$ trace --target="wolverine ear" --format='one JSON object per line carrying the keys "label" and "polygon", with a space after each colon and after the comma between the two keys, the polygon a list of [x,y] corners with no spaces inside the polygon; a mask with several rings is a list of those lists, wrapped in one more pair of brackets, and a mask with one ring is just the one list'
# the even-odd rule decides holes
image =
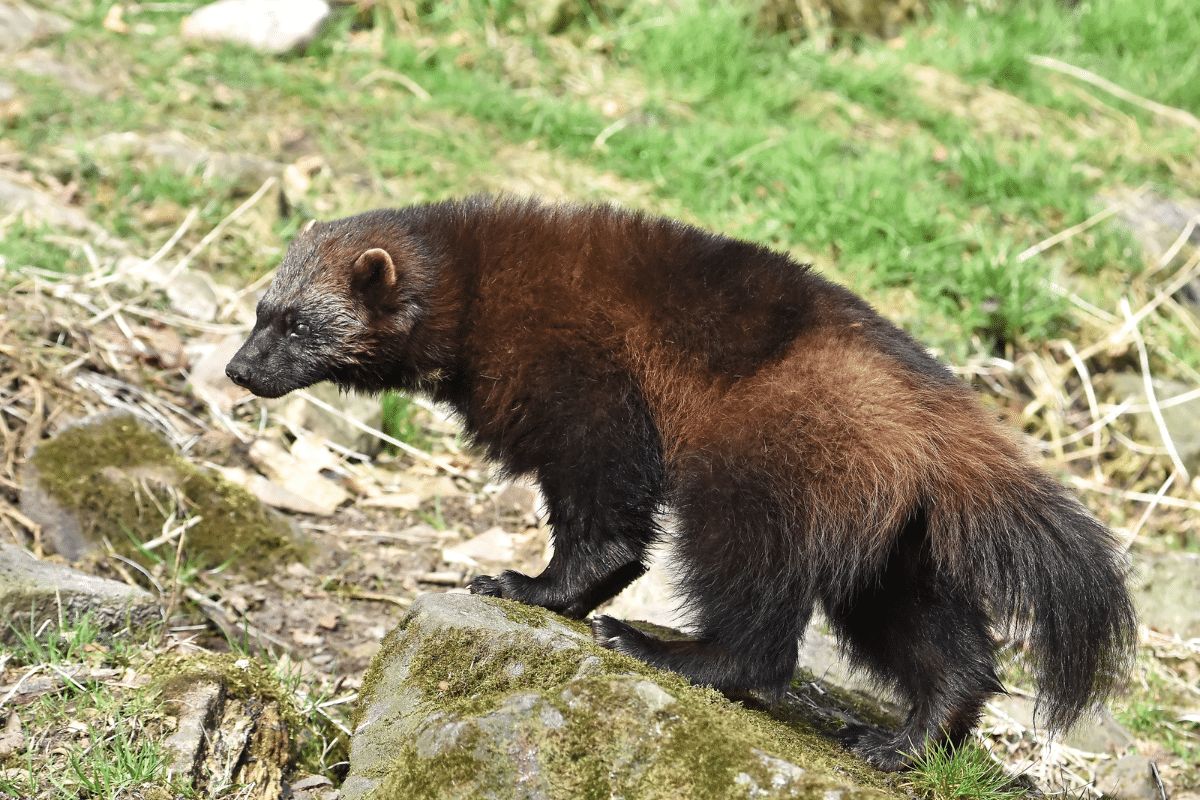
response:
{"label": "wolverine ear", "polygon": [[297,235],[302,235],[306,234],[316,225],[317,221],[316,219],[310,219],[302,225]]}
{"label": "wolverine ear", "polygon": [[390,255],[386,250],[379,248],[372,248],[363,252],[355,261],[352,272],[353,276],[352,281],[354,288],[361,293],[374,292],[388,289],[395,285],[397,278],[397,268]]}

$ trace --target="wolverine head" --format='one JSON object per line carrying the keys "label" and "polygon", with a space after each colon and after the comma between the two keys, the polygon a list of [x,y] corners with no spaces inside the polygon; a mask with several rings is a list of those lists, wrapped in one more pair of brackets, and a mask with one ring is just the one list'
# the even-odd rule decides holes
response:
{"label": "wolverine head", "polygon": [[418,248],[400,227],[397,212],[377,211],[327,223],[311,222],[293,240],[269,288],[257,305],[255,325],[248,338],[226,367],[226,375],[235,383],[264,398],[274,398],[327,379],[354,386],[356,373],[370,368],[370,360],[408,335],[418,318],[425,277]]}

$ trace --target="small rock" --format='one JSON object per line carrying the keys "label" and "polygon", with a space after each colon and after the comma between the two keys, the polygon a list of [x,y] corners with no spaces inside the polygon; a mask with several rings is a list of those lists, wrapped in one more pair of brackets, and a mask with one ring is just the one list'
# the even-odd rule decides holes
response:
{"label": "small rock", "polygon": [[168,698],[165,703],[166,710],[177,717],[176,730],[163,744],[170,763],[170,773],[194,783],[201,779],[208,735],[219,715],[224,703],[225,695],[224,686],[217,682],[203,681],[195,684],[182,687],[178,695]]}
{"label": "small rock", "polygon": [[16,52],[29,46],[41,43],[60,35],[70,29],[70,22],[64,18],[51,12],[33,8],[22,2],[7,1],[0,3],[0,53]]}
{"label": "small rock", "polygon": [[0,640],[7,639],[13,632],[8,623],[20,630],[36,629],[47,619],[59,619],[60,613],[66,621],[73,622],[89,614],[94,623],[107,630],[113,630],[144,625],[159,617],[159,605],[154,597],[142,589],[115,581],[94,576],[60,565],[39,560],[15,545],[0,544],[0,618],[6,622],[0,629]]}
{"label": "small rock", "polygon": [[198,519],[180,535],[185,537],[186,553],[200,566],[228,565],[255,575],[271,570],[273,561],[307,556],[311,544],[281,516],[259,503],[247,492],[183,458],[160,432],[132,414],[115,412],[90,417],[37,444],[22,471],[21,505],[23,512],[42,527],[45,541],[55,552],[73,561],[93,556],[109,545],[131,558],[147,560],[133,541],[148,542],[162,536],[169,509]]}
{"label": "small rock", "polygon": [[515,537],[497,526],[461,543],[443,548],[442,557],[445,563],[476,567],[483,563],[494,564],[510,564],[515,558]]}
{"label": "small rock", "polygon": [[258,189],[267,178],[282,174],[283,165],[248,153],[227,153],[208,150],[182,134],[175,132],[145,135],[137,132],[117,132],[102,136],[93,144],[96,152],[113,157],[128,158],[185,173],[198,174],[207,182],[216,182],[230,186],[238,193],[250,193]]}
{"label": "small rock", "polygon": [[50,53],[40,49],[19,55],[11,60],[10,65],[15,69],[28,75],[49,79],[74,92],[91,97],[98,97],[104,94],[109,87],[99,81],[90,73],[78,67],[60,60]]}
{"label": "small rock", "polygon": [[326,506],[314,502],[303,494],[299,494],[259,474],[235,467],[218,467],[217,470],[224,479],[246,490],[262,503],[272,508],[317,516],[326,516],[331,513]]}
{"label": "small rock", "polygon": [[1177,635],[1185,639],[1200,637],[1200,555],[1186,552],[1167,552],[1157,553],[1135,550],[1133,556],[1134,569],[1131,584],[1134,600],[1142,623],[1160,632]]}
{"label": "small rock", "polygon": [[185,39],[204,42],[226,42],[244,45],[265,53],[281,54],[303,50],[318,34],[331,13],[326,0],[219,0],[193,12],[182,22],[182,34]]}
{"label": "small rock", "polygon": [[[59,228],[86,235],[94,241],[111,246],[117,241],[78,210],[60,201],[47,192],[27,184],[17,175],[0,170],[0,216],[15,216],[36,227],[43,225],[50,228]],[[38,265],[52,267],[56,265]]]}
{"label": "small rock", "polygon": [[[1143,192],[1138,195],[1125,194],[1106,200],[1123,204],[1116,219],[1127,228],[1141,247],[1148,261],[1157,264],[1172,247],[1193,219],[1200,215],[1200,200],[1188,198],[1168,198],[1153,192]],[[1200,278],[1195,278],[1183,286],[1175,298],[1200,309]],[[1175,264],[1182,264],[1196,248],[1200,247],[1200,225],[1192,229],[1186,244],[1178,252],[1175,258]]]}
{"label": "small rock", "polygon": [[[1059,737],[1062,743],[1072,748],[1086,752],[1111,755],[1119,755],[1127,751],[1134,743],[1134,738],[1105,707],[1093,715],[1082,719],[1076,725]],[[1035,702],[1032,698],[1016,695],[1003,695],[994,698],[990,703],[1006,716],[1027,728],[1038,729],[1039,725],[1035,718]]]}
{"label": "small rock", "polygon": [[463,573],[456,571],[432,571],[420,573],[414,576],[417,582],[431,585],[452,586],[458,586],[462,584],[464,579]]}
{"label": "small rock", "polygon": [[15,87],[3,81],[0,81],[0,127],[4,124],[18,119],[25,113],[26,107],[24,100],[19,96]]}
{"label": "small rock", "polygon": [[[1194,474],[1200,471],[1200,398],[1161,409],[1163,420],[1173,443],[1184,465]],[[1144,377],[1139,373],[1125,372],[1109,372],[1097,377],[1096,384],[1109,393],[1115,401],[1131,400],[1140,405],[1146,405],[1148,401],[1145,391]],[[1142,441],[1153,446],[1162,446],[1163,442],[1160,430],[1154,417],[1148,410],[1141,413],[1126,414],[1133,422],[1135,436]],[[1178,381],[1157,378],[1153,383],[1155,396],[1159,403],[1192,390],[1197,387]]]}
{"label": "small rock", "polygon": [[264,439],[254,441],[249,453],[251,460],[276,484],[290,494],[301,498],[305,507],[293,509],[301,512],[329,517],[341,505],[349,499],[349,494],[341,486],[319,474],[319,465],[312,465],[292,455],[277,444]]}
{"label": "small rock", "polygon": [[535,523],[541,503],[540,495],[537,489],[528,485],[514,482],[509,484],[495,496],[495,504],[501,514],[511,514],[525,521],[532,517]]}
{"label": "small rock", "polygon": [[16,712],[11,712],[3,729],[0,733],[0,762],[17,752],[24,749],[26,742],[20,719]]}
{"label": "small rock", "polygon": [[1097,771],[1096,788],[1102,792],[1105,797],[1110,797],[1116,800],[1159,800],[1162,796],[1155,775],[1154,762],[1144,756],[1138,755],[1128,755],[1109,763],[1101,765]]}

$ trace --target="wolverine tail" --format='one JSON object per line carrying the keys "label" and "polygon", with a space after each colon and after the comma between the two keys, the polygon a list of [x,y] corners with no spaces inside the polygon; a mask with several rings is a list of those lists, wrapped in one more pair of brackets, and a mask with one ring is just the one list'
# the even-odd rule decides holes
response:
{"label": "wolverine tail", "polygon": [[1137,630],[1136,617],[1126,584],[1125,556],[1111,533],[1053,478],[1024,464],[1006,480],[994,474],[983,499],[976,484],[975,502],[960,500],[930,509],[930,530],[936,558],[961,584],[985,597],[997,622],[1005,621],[1015,634],[1027,637],[1031,658],[1041,692],[1038,708],[1052,731],[1065,729],[1110,694],[1132,660]]}

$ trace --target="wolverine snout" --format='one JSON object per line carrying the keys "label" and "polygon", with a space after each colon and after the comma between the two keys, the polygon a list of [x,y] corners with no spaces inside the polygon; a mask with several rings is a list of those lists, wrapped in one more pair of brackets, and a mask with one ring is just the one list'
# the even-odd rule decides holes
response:
{"label": "wolverine snout", "polygon": [[234,383],[244,388],[248,388],[246,385],[249,379],[249,369],[244,365],[239,363],[235,360],[231,360],[227,365],[225,371],[228,378]]}

